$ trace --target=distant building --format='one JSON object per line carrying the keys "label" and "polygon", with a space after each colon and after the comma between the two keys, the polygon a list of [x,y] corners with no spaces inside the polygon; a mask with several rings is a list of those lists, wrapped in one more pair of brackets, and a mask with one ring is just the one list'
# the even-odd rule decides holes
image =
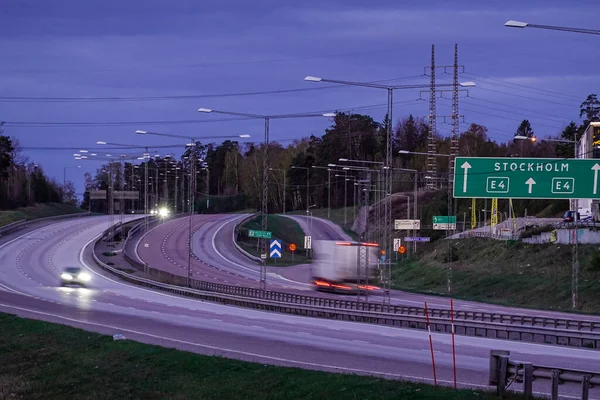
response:
{"label": "distant building", "polygon": [[[596,158],[600,159],[600,121],[592,121],[587,127],[584,133],[579,140],[577,144],[577,151],[575,155],[576,158]],[[595,220],[600,220],[600,212],[598,199],[578,199],[578,204],[577,206],[578,210],[583,210],[590,209]],[[575,200],[571,200],[571,210],[575,210]]]}

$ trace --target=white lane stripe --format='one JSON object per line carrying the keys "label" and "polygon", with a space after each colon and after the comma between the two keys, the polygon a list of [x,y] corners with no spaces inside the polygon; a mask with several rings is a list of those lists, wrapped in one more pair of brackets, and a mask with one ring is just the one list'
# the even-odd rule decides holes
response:
{"label": "white lane stripe", "polygon": [[[214,346],[191,342],[187,341],[148,333],[115,326],[97,323],[66,317],[59,315],[0,303],[0,307],[8,308],[61,319],[67,321],[79,323],[86,325],[112,329],[119,331],[130,333],[151,338],[213,350],[242,355],[262,358],[267,360],[291,363],[297,365],[301,365],[309,367],[317,367],[337,370],[349,373],[359,373],[397,378],[410,379],[421,381],[434,382],[431,378],[413,376],[359,369],[318,363],[314,363],[271,356]],[[482,385],[458,382],[464,386],[489,389],[488,385]],[[441,382],[451,385],[453,381],[437,380]]]}

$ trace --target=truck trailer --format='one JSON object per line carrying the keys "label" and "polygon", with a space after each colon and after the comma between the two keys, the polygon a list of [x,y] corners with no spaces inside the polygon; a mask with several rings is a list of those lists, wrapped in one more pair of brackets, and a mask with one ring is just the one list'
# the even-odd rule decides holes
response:
{"label": "truck trailer", "polygon": [[[312,280],[315,290],[337,293],[354,294],[358,292],[367,293],[379,289],[375,284],[379,276],[378,243],[372,243],[349,241],[319,240],[313,242]],[[359,254],[362,264],[359,269]]]}

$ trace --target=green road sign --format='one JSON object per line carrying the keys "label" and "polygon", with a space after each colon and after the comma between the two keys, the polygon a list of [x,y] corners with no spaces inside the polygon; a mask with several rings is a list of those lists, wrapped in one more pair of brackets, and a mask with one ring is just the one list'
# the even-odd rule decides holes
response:
{"label": "green road sign", "polygon": [[260,238],[271,239],[271,235],[272,235],[270,231],[261,231],[249,230],[248,232],[248,236],[254,238]]}
{"label": "green road sign", "polygon": [[453,193],[455,198],[502,198],[525,199],[596,199],[600,197],[600,191],[598,184],[600,165],[600,159],[569,159],[547,158],[495,158],[473,157],[457,157],[455,164]]}
{"label": "green road sign", "polygon": [[439,223],[440,224],[449,224],[456,223],[456,216],[434,216],[433,219],[433,223],[435,224]]}

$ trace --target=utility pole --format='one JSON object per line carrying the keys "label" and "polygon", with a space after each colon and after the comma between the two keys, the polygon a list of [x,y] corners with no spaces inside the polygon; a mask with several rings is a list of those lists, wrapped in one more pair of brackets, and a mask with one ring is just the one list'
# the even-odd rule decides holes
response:
{"label": "utility pole", "polygon": [[430,78],[429,116],[429,133],[427,143],[428,143],[427,152],[430,153],[427,157],[427,165],[426,188],[430,190],[437,188],[437,162],[436,157],[432,154],[437,152],[436,139],[436,104],[435,81],[435,46],[432,45],[431,55]]}
{"label": "utility pole", "polygon": [[[261,229],[263,232],[268,230],[267,218],[268,214],[268,163],[269,131],[269,124],[270,120],[269,116],[264,118],[265,123],[264,138],[263,161],[263,184],[262,191],[261,214]],[[259,246],[261,253],[261,257],[265,257],[262,261],[261,265],[260,280],[260,286],[262,290],[266,290],[266,266],[268,250],[268,240],[260,238],[259,241]]]}

